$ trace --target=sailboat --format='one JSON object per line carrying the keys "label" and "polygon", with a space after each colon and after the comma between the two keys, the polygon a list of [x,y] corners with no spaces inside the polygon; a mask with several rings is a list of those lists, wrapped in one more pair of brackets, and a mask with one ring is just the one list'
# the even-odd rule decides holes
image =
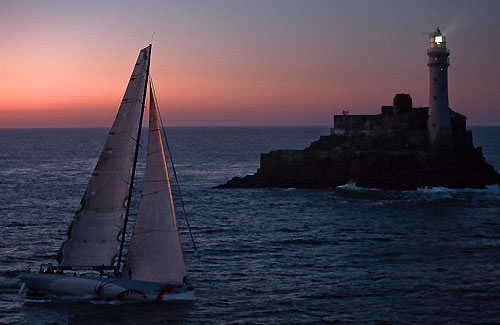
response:
{"label": "sailboat", "polygon": [[[140,52],[119,109],[93,173],[81,201],[81,206],[68,230],[68,238],[62,245],[57,258],[58,266],[44,270],[41,265],[39,273],[22,272],[18,277],[30,291],[44,292],[67,295],[74,295],[112,300],[157,301],[183,300],[189,301],[194,299],[194,289],[188,282],[179,235],[159,123],[159,116],[152,85],[149,77],[151,50],[151,44]],[[148,82],[150,83],[149,132],[146,166],[141,196],[135,224],[126,256],[123,255],[135,174]]]}

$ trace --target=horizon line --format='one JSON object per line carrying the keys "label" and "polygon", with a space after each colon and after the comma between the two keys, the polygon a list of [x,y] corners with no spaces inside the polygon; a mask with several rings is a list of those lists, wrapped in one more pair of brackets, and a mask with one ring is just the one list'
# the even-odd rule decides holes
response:
{"label": "horizon line", "polygon": [[[242,128],[247,127],[334,127],[331,125],[191,125],[189,126],[165,126],[165,128],[211,128],[238,127]],[[0,130],[17,130],[40,129],[97,129],[110,128],[113,126],[63,126],[59,127],[58,125],[54,127],[0,127]],[[145,124],[142,128],[149,128]]]}
{"label": "horizon line", "polygon": [[[333,125],[193,125],[191,126],[167,126],[164,128],[249,128],[256,127],[254,128],[265,127],[322,127],[328,127],[333,128]],[[0,127],[0,130],[33,130],[56,129],[102,129],[111,128],[111,126],[83,126],[79,127],[75,126],[63,126],[59,127],[6,127]],[[470,125],[465,127],[500,127],[500,125],[485,125],[478,124],[476,125]],[[148,126],[143,126],[143,128],[148,128]]]}

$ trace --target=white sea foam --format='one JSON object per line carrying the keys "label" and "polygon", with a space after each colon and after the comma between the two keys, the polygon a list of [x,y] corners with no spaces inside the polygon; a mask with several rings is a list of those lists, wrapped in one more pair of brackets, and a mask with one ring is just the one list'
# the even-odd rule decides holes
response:
{"label": "white sea foam", "polygon": [[430,194],[443,193],[448,193],[456,191],[456,190],[444,187],[423,187],[421,188],[416,189],[418,190],[405,191],[407,192],[411,192],[426,193]]}
{"label": "white sea foam", "polygon": [[[407,190],[403,191],[395,190],[383,190],[372,188],[366,188],[358,187],[353,181],[336,188],[345,191],[344,193],[352,193],[353,198],[364,201],[371,201],[375,205],[385,205],[400,202],[428,202],[453,199],[462,200],[470,200],[471,196],[485,198],[493,198],[500,195],[500,185],[487,186],[486,189],[473,189],[469,188],[463,189],[452,189],[444,187],[424,187],[413,190]],[[341,197],[347,194],[340,194]]]}
{"label": "white sea foam", "polygon": [[419,193],[429,193],[427,194],[445,193],[473,192],[483,193],[487,191],[488,192],[500,192],[500,185],[497,184],[493,185],[487,185],[485,189],[479,189],[469,188],[457,189],[442,187],[422,187],[415,190],[405,190],[401,191],[397,190],[383,190],[375,188],[370,188],[358,187],[355,182],[351,182],[335,187],[339,189],[358,191],[380,191],[389,192],[412,193],[410,192]]}
{"label": "white sea foam", "polygon": [[343,185],[339,186],[338,186],[335,188],[348,190],[365,191],[379,191],[379,189],[375,188],[368,188],[358,187],[355,182],[349,182]]}

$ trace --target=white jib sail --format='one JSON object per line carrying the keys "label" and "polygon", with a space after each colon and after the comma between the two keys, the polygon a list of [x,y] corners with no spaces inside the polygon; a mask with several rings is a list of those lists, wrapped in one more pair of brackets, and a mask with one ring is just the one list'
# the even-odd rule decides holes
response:
{"label": "white jib sail", "polygon": [[175,213],[172,199],[171,190],[162,143],[156,107],[152,93],[149,114],[149,134],[147,160],[141,199],[134,229],[123,270],[124,277],[131,275],[131,279],[143,281],[171,283],[182,283],[186,272],[179,237]]}
{"label": "white jib sail", "polygon": [[149,69],[150,46],[141,50],[116,117],[94,171],[82,199],[82,208],[77,212],[68,232],[68,239],[62,246],[58,256],[59,266],[99,266],[103,264],[108,267],[113,266],[120,246],[121,232],[123,227],[137,138],[145,94]]}

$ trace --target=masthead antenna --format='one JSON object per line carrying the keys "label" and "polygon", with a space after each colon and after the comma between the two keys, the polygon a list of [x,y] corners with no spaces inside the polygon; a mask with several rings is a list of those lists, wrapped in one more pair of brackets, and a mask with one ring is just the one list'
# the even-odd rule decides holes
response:
{"label": "masthead antenna", "polygon": [[153,39],[155,32],[153,32],[151,38],[150,44],[154,43],[153,42]]}

